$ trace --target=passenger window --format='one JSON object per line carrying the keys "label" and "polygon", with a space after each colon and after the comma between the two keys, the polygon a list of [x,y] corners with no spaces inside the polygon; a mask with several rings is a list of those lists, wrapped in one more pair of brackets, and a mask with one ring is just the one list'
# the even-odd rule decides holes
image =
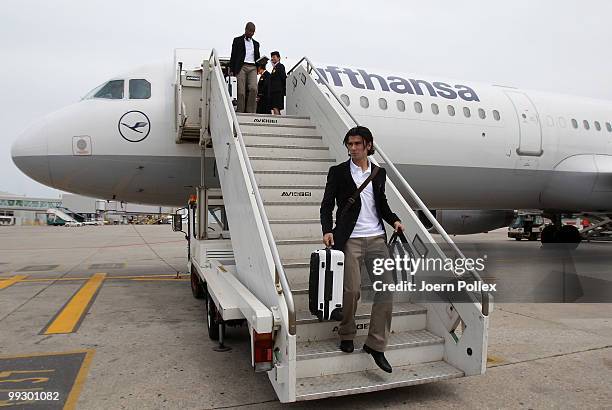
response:
{"label": "passenger window", "polygon": [[463,112],[465,117],[467,118],[471,117],[471,112],[469,108],[467,107],[463,107]]}
{"label": "passenger window", "polygon": [[433,114],[438,115],[439,113],[439,108],[437,104],[433,103],[431,105],[432,112]]}
{"label": "passenger window", "polygon": [[565,128],[567,124],[566,125],[566,121],[563,117],[559,117],[558,120],[558,122],[560,127]]}
{"label": "passenger window", "polygon": [[496,121],[499,121],[500,119],[500,114],[497,110],[493,110],[493,116]]}
{"label": "passenger window", "polygon": [[571,120],[572,126],[575,130],[576,129],[578,128],[578,124],[576,119],[573,119]]}
{"label": "passenger window", "polygon": [[143,79],[130,79],[129,82],[129,93],[130,99],[149,99],[151,96],[151,84],[147,80]]}
{"label": "passenger window", "polygon": [[589,122],[587,120],[583,120],[583,125],[586,130],[589,130],[590,128]]}
{"label": "passenger window", "polygon": [[486,115],[484,109],[480,108],[478,110],[479,116],[481,119],[485,119],[486,117]]}
{"label": "passenger window", "polygon": [[347,106],[351,105],[350,104],[350,99],[346,94],[342,94],[340,97],[343,103]]}
{"label": "passenger window", "polygon": [[100,90],[95,93],[94,98],[109,99],[123,99],[124,93],[124,80],[111,80],[104,85]]}
{"label": "passenger window", "polygon": [[596,122],[595,120],[594,125],[597,131],[601,131],[601,126],[599,122],[597,120]]}
{"label": "passenger window", "polygon": [[414,108],[417,113],[421,113],[423,112],[423,108],[421,103],[419,102],[415,102],[414,104]]}
{"label": "passenger window", "polygon": [[611,122],[606,122],[606,127],[609,132],[612,132],[612,124],[609,123]]}
{"label": "passenger window", "polygon": [[404,112],[406,107],[404,101],[400,100],[397,100],[397,108],[400,112]]}
{"label": "passenger window", "polygon": [[380,99],[378,100],[380,109],[385,110],[386,110],[388,106],[387,103],[386,99],[382,98],[378,98]]}
{"label": "passenger window", "polygon": [[447,109],[449,116],[455,116],[455,110],[454,106],[450,105],[449,106],[448,104]]}
{"label": "passenger window", "polygon": [[360,99],[360,103],[361,107],[367,109],[369,106],[369,101],[367,97],[363,96],[361,96]]}

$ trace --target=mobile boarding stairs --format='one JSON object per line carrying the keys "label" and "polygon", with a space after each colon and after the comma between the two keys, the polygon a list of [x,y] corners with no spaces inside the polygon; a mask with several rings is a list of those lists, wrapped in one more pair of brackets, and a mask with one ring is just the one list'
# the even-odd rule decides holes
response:
{"label": "mobile boarding stairs", "polygon": [[[176,107],[176,143],[196,143],[202,154],[202,186],[197,188],[197,199],[188,206],[189,265],[194,295],[207,297],[209,335],[223,344],[224,323],[247,321],[252,343],[252,364],[256,370],[266,371],[280,401],[290,402],[388,389],[484,373],[486,367],[489,312],[493,301],[486,292],[471,293],[461,300],[442,300],[416,304],[405,302],[394,302],[392,326],[386,355],[393,368],[391,375],[379,370],[371,357],[359,350],[368,331],[370,305],[362,302],[356,317],[358,330],[355,353],[347,354],[337,349],[337,322],[319,322],[308,311],[309,253],[323,247],[319,210],[329,167],[347,159],[341,136],[358,122],[334,91],[305,57],[289,72],[287,80],[287,116],[278,116],[235,113],[223,70],[224,64],[213,51],[197,70],[185,70],[177,62]],[[402,220],[410,246],[415,254],[433,257],[464,257],[378,145],[374,162],[384,165],[389,175],[386,192],[390,206]],[[452,254],[444,253],[390,179],[397,181],[438,232]],[[204,186],[211,172],[219,179],[221,189]],[[426,280],[430,272],[416,272],[417,280]],[[437,273],[455,279],[455,272]],[[215,167],[207,167],[206,162],[214,160]],[[176,230],[183,225],[175,217]]]}

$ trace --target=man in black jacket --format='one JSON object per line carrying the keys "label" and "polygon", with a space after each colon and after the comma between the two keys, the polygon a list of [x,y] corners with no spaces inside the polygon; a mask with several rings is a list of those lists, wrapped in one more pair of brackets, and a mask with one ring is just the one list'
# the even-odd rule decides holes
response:
{"label": "man in black jacket", "polygon": [[[360,266],[364,262],[371,276],[374,259],[390,257],[386,242],[386,235],[383,225],[383,219],[397,231],[403,231],[404,228],[396,214],[391,211],[385,194],[386,174],[384,168],[380,168],[374,178],[366,186],[350,207],[344,208],[359,187],[377,167],[368,160],[368,155],[374,155],[373,138],[369,128],[358,126],[348,131],[344,139],[344,144],[349,152],[350,159],[329,169],[324,195],[321,205],[320,212],[324,245],[343,251],[345,255],[343,299],[343,316],[338,332],[341,340],[339,349],[350,354],[354,349],[353,340],[356,334],[355,313],[360,296],[361,282]],[[376,292],[372,309],[368,336],[363,347],[364,352],[371,354],[378,366],[383,370],[390,373],[393,369],[384,356],[392,317],[392,295],[388,292]],[[392,283],[391,272],[387,270],[380,279],[384,283]],[[336,215],[336,226],[332,230],[332,213],[335,201],[338,207]]]}
{"label": "man in black jacket", "polygon": [[237,80],[237,112],[247,112],[254,113],[256,109],[257,81],[256,61],[260,59],[259,43],[252,38],[255,32],[255,24],[249,21],[246,25],[244,34],[233,39],[230,61],[229,65],[230,69],[230,76],[236,76]]}
{"label": "man in black jacket", "polygon": [[274,50],[271,54],[271,59],[273,66],[272,72],[270,78],[270,105],[273,114],[280,115],[280,111],[284,109],[284,98],[286,94],[286,73],[284,65],[280,61],[280,53]]}

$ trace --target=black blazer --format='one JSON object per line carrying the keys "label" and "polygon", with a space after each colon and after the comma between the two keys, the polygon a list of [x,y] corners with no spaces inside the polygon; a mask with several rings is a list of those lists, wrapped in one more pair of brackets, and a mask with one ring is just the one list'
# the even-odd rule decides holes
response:
{"label": "black blazer", "polygon": [[[359,196],[354,204],[349,208],[345,215],[339,215],[350,197],[354,194],[357,188],[350,171],[350,159],[343,163],[330,167],[324,194],[320,209],[320,216],[323,234],[334,232],[334,244],[333,249],[344,250],[344,247],[352,232],[358,219],[361,208],[361,200]],[[384,219],[390,226],[400,220],[396,214],[392,212],[388,204],[385,192],[386,174],[385,168],[381,168],[375,178],[371,181],[374,195],[375,205],[381,226]],[[337,204],[336,225],[332,230],[332,214],[334,207],[334,203]],[[372,172],[376,165],[371,164]]]}
{"label": "black blazer", "polygon": [[[233,39],[230,61],[229,66],[234,76],[237,76],[244,63],[246,52],[244,42],[245,36],[241,35]],[[255,62],[260,59],[259,43],[252,38],[251,37],[251,41],[253,41]]]}
{"label": "black blazer", "polygon": [[278,93],[282,93],[283,96],[286,95],[286,73],[285,68],[283,64],[279,62],[274,67],[271,74],[270,79],[270,86],[269,84],[271,94]]}

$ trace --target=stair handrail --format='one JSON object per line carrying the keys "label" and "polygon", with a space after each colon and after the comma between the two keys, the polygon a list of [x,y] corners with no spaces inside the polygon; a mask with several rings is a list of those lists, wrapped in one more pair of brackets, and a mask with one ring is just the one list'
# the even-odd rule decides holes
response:
{"label": "stair handrail", "polygon": [[[276,270],[276,274],[280,282],[283,296],[287,305],[288,317],[288,331],[290,335],[296,335],[296,315],[294,299],[284,270],[281,261],[273,236],[269,221],[265,212],[263,203],[245,145],[240,129],[240,127],[233,105],[228,103],[231,99],[227,87],[222,87],[225,95],[225,103],[231,115],[235,133],[234,136],[237,140],[243,155],[251,185],[256,188],[253,190],[257,206],[274,262]],[[216,73],[220,78],[224,78],[220,66],[220,62],[216,50],[213,48],[209,61],[212,59],[214,69]]]}
{"label": "stair handrail", "polygon": [[[437,220],[429,210],[424,203],[400,173],[381,148],[374,141],[373,146],[375,150],[382,158],[385,162],[385,168],[390,170],[420,209],[427,219],[442,237],[447,244],[452,248],[459,258],[466,259],[464,255]],[[287,77],[299,66],[306,62],[306,72],[311,75],[312,71],[316,73],[320,81],[329,91],[351,119],[358,127],[360,124],[350,111],[346,105],[308,57],[304,56],[287,72]],[[481,290],[481,311],[484,316],[488,316],[491,296],[488,292]],[[476,271],[466,269],[469,273],[475,277],[477,281],[483,282],[481,277]],[[463,276],[458,274],[453,271],[453,273],[456,277]]]}

